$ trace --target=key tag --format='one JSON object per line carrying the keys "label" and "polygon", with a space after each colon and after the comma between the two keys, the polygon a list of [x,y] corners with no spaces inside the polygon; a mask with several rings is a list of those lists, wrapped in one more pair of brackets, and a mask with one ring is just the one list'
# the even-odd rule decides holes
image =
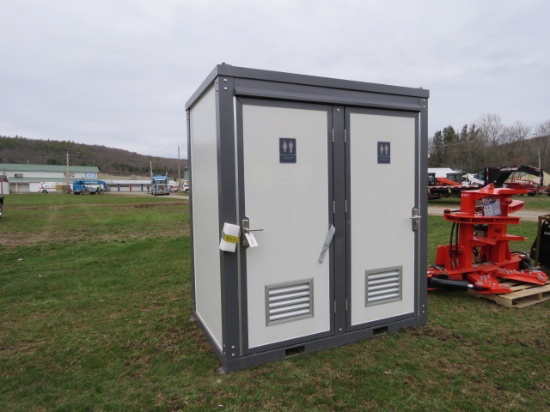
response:
{"label": "key tag", "polygon": [[245,233],[245,237],[244,246],[247,247],[253,248],[258,246],[257,240],[256,239],[253,233],[249,232],[247,233]]}

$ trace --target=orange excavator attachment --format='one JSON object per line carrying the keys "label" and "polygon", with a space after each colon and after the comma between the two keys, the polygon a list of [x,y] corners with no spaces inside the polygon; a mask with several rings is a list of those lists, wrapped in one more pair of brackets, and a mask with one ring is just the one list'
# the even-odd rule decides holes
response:
{"label": "orange excavator attachment", "polygon": [[508,287],[500,283],[501,278],[539,285],[548,283],[548,276],[543,272],[531,266],[528,255],[520,252],[510,252],[509,242],[527,240],[523,237],[507,234],[508,224],[519,224],[519,217],[509,216],[525,206],[522,201],[512,199],[511,196],[528,193],[526,189],[495,188],[492,184],[481,189],[462,193],[460,210],[445,210],[443,218],[452,223],[449,244],[438,246],[435,264],[427,270],[429,288],[448,287],[466,289],[473,289],[486,294],[503,294],[513,292]]}

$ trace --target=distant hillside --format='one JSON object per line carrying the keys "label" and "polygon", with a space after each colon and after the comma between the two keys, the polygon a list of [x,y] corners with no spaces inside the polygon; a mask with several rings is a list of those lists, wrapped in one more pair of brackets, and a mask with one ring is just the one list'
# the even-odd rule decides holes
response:
{"label": "distant hillside", "polygon": [[[123,176],[138,175],[145,176],[149,175],[151,161],[153,172],[165,173],[174,178],[178,176],[178,159],[147,156],[124,150],[95,145],[80,144],[69,141],[62,141],[30,139],[17,136],[13,137],[0,136],[0,163],[28,164],[66,165],[66,152],[69,151],[69,160],[71,165],[80,166],[97,166],[101,173]],[[187,160],[182,159],[180,165],[181,178],[187,165]]]}

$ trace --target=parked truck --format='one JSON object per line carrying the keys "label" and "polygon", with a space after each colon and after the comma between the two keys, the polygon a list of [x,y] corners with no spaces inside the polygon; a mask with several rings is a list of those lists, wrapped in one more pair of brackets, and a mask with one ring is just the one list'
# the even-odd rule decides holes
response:
{"label": "parked truck", "polygon": [[445,177],[438,176],[435,172],[430,169],[428,171],[428,199],[434,199],[442,197],[455,196],[460,196],[463,191],[476,190],[489,184],[493,184],[494,188],[527,189],[528,196],[533,196],[544,193],[550,195],[550,186],[545,185],[544,176],[544,171],[536,167],[528,165],[520,165],[522,166],[488,167],[479,173],[473,174],[462,174],[462,182],[458,179],[459,173],[447,173]]}
{"label": "parked truck", "polygon": [[63,184],[59,182],[40,182],[38,190],[38,192],[45,194],[52,193],[63,192]]}
{"label": "parked truck", "polygon": [[155,196],[160,195],[170,195],[170,189],[169,180],[166,175],[158,174],[154,174],[151,179],[151,194]]}
{"label": "parked truck", "polygon": [[544,170],[530,165],[522,165],[518,166],[496,167],[489,167],[484,170],[484,174],[487,184],[491,183],[497,188],[502,187],[514,189],[528,189],[528,196],[534,196],[539,194],[546,193],[548,188],[545,184],[544,177]]}
{"label": "parked truck", "polygon": [[106,181],[100,180],[75,180],[73,183],[73,192],[75,195],[86,194],[102,194],[106,191],[108,191],[108,185]]}
{"label": "parked truck", "polygon": [[461,192],[469,190],[474,190],[485,185],[483,184],[474,184],[464,179],[465,174],[461,171],[455,171],[451,169],[436,168],[434,169],[428,169],[428,200],[444,197],[448,197],[452,196],[460,198]]}

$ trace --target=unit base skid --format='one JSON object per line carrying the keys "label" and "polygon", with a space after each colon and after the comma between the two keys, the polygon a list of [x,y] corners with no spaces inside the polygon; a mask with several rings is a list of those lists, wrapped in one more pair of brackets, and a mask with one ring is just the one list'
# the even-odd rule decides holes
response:
{"label": "unit base skid", "polygon": [[211,338],[207,330],[201,322],[198,316],[194,315],[193,319],[197,324],[204,334],[213,350],[220,361],[221,365],[219,369],[220,373],[227,373],[258,366],[275,361],[283,361],[298,356],[304,355],[353,343],[363,340],[373,338],[386,333],[398,332],[407,328],[424,326],[427,322],[427,315],[381,324],[372,327],[314,340],[310,340],[300,343],[291,342],[286,346],[270,349],[260,352],[241,356],[223,353]]}

